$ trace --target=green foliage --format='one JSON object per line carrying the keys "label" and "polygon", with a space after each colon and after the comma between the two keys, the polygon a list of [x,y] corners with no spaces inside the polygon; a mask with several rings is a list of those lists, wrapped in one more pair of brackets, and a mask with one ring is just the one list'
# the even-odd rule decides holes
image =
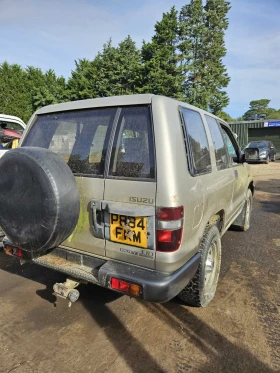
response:
{"label": "green foliage", "polygon": [[233,120],[229,114],[223,111],[222,111],[217,114],[216,115],[227,122],[232,122]]}
{"label": "green foliage", "polygon": [[140,53],[130,36],[126,37],[117,47],[113,47],[111,40],[103,45],[103,51],[99,52],[93,61],[83,60],[76,61],[76,69],[72,72],[72,76],[68,82],[68,87],[70,94],[71,100],[99,97],[104,97],[116,95],[132,94],[137,92],[137,84],[139,84],[140,64]]}
{"label": "green foliage", "polygon": [[223,0],[207,0],[205,7],[206,39],[205,42],[205,53],[207,61],[207,65],[206,78],[210,95],[209,108],[211,112],[218,115],[229,102],[229,98],[227,94],[223,89],[223,88],[228,86],[230,79],[226,71],[226,68],[221,60],[226,54],[226,49],[224,39],[225,31],[228,27],[228,23],[227,14],[230,9],[230,2]]}
{"label": "green foliage", "polygon": [[185,80],[183,84],[183,90],[184,96],[187,102],[193,105],[199,106],[200,108],[207,109],[210,96],[206,86],[206,82],[205,78],[206,74],[206,63],[204,49],[206,31],[205,20],[205,16],[203,9],[202,0],[191,0],[190,4],[185,5],[181,10],[179,17],[179,44],[180,58],[184,73],[185,73]]}
{"label": "green foliage", "polygon": [[277,110],[269,107],[270,100],[268,99],[261,99],[259,100],[255,100],[251,101],[249,105],[250,105],[249,110],[244,113],[243,118],[244,120],[248,120],[251,115],[258,114],[266,114],[267,118],[270,119],[280,119],[280,110]]}
{"label": "green foliage", "polygon": [[32,67],[30,66],[25,69],[23,69],[18,65],[5,62],[0,65],[0,112],[5,114],[18,116],[26,122],[27,122],[34,111],[41,107],[51,104],[67,101],[68,97],[66,89],[66,83],[64,77],[57,77],[53,70],[49,70],[44,74],[41,69]]}
{"label": "green foliage", "polygon": [[5,62],[0,65],[0,113],[8,114],[17,116],[27,121],[32,113],[32,106],[29,100],[29,97],[26,72],[18,65],[16,64],[9,65],[8,62]]}
{"label": "green foliage", "polygon": [[222,62],[222,58],[226,55],[226,50],[224,40],[224,33],[228,26],[228,21],[226,16],[230,8],[229,2],[222,0],[207,0],[204,7],[202,0],[192,0],[189,4],[184,6],[181,10],[179,18],[180,24],[179,30],[181,59],[186,76],[183,86],[185,99],[190,103],[212,112],[218,115],[229,102],[229,98],[223,88],[229,84],[229,78],[226,72],[226,69]]}
{"label": "green foliage", "polygon": [[181,67],[179,64],[179,58],[177,52],[178,26],[177,12],[173,6],[170,11],[171,12],[164,13],[161,21],[156,23],[155,28],[155,34],[150,43],[143,42],[142,51],[142,67],[141,71],[142,79],[141,84],[138,89],[140,93],[151,93],[183,99],[182,85],[184,78]]}

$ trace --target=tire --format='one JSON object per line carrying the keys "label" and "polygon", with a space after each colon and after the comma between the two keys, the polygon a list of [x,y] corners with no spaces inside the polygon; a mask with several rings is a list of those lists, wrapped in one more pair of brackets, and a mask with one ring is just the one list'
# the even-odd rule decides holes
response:
{"label": "tire", "polygon": [[271,160],[273,162],[275,162],[276,159],[275,154]]}
{"label": "tire", "polygon": [[9,150],[0,160],[0,225],[10,241],[20,248],[29,252],[44,252],[61,244],[73,232],[78,220],[80,207],[79,194],[75,179],[70,169],[60,156],[46,149],[26,147]]}
{"label": "tire", "polygon": [[221,260],[221,242],[220,233],[216,225],[209,225],[206,229],[200,245],[201,260],[199,266],[195,275],[191,282],[180,292],[178,296],[185,304],[196,307],[206,307],[214,297],[220,272]]}
{"label": "tire", "polygon": [[270,161],[270,156],[268,155],[266,160],[265,163],[266,164],[268,164]]}

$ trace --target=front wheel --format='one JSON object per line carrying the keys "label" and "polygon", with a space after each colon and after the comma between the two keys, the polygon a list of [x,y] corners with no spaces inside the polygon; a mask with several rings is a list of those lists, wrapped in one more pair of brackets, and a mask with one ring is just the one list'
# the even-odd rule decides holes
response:
{"label": "front wheel", "polygon": [[266,160],[265,162],[267,165],[270,161],[270,156],[268,155]]}
{"label": "front wheel", "polygon": [[220,233],[216,225],[212,225],[207,227],[201,242],[199,251],[201,255],[200,264],[194,277],[188,285],[179,293],[178,297],[186,304],[197,307],[206,307],[214,297],[220,272],[221,260],[221,242]]}
{"label": "front wheel", "polygon": [[275,154],[271,160],[273,162],[275,162],[276,159]]}

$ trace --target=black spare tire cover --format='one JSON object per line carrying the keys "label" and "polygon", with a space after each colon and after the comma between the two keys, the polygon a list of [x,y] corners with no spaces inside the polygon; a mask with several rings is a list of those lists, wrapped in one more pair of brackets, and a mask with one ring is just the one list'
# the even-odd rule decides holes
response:
{"label": "black spare tire cover", "polygon": [[52,249],[68,238],[73,231],[78,221],[80,206],[78,188],[74,177],[69,167],[60,156],[48,150],[34,147],[24,147],[7,151],[0,160],[0,225],[7,237],[17,246],[24,250],[37,252]]}

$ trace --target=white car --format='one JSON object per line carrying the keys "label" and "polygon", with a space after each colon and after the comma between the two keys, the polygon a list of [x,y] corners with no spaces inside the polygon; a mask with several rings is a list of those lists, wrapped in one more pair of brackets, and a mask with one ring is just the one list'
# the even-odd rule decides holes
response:
{"label": "white car", "polygon": [[[26,124],[19,118],[15,116],[0,114],[0,158],[2,157],[4,153],[12,147],[12,141],[13,133],[15,130],[16,137],[18,137],[19,138],[26,127]],[[3,141],[3,137],[8,138],[6,137],[11,138],[11,141]]]}

